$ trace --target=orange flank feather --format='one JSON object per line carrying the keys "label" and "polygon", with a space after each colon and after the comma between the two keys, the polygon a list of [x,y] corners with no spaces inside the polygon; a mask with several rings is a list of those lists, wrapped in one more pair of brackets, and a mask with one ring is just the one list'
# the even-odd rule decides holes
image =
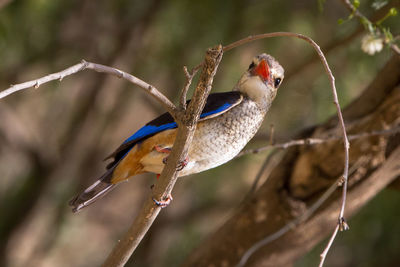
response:
{"label": "orange flank feather", "polygon": [[117,166],[114,171],[112,176],[111,183],[115,184],[122,181],[130,178],[135,175],[148,172],[160,173],[163,167],[164,167],[163,158],[167,157],[166,153],[158,152],[155,147],[172,148],[174,141],[175,141],[177,129],[171,129],[159,133],[134,146]]}

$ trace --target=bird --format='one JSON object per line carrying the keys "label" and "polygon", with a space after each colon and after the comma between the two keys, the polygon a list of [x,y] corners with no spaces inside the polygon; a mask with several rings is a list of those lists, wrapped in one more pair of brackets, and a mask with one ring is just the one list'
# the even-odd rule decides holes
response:
{"label": "bird", "polygon": [[[231,91],[219,93],[213,93],[208,96],[206,103],[198,120],[192,143],[190,145],[187,159],[181,164],[181,169],[178,173],[179,177],[197,173],[222,165],[235,157],[253,137],[261,126],[265,116],[271,105],[284,78],[284,68],[271,56],[264,53],[253,58],[252,62]],[[77,212],[91,204],[114,188],[119,183],[141,173],[154,173],[159,176],[163,169],[177,134],[177,124],[168,112],[149,122],[124,141],[117,149],[106,158],[113,161],[107,165],[105,173],[99,179],[69,202],[73,212]],[[172,198],[172,195],[167,201],[161,202],[154,200],[156,204],[162,207],[166,206]]]}

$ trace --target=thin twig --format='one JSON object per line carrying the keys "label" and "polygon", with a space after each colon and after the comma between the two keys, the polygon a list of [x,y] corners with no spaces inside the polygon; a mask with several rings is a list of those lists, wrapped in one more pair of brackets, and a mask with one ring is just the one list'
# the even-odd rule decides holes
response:
{"label": "thin twig", "polygon": [[93,70],[97,72],[106,73],[117,77],[122,78],[143,89],[165,107],[170,114],[175,117],[176,115],[176,108],[174,104],[164,95],[155,87],[136,77],[121,70],[103,65],[82,60],[82,62],[59,72],[47,75],[43,77],[19,84],[13,85],[9,88],[5,90],[0,92],[0,99],[5,97],[18,91],[34,87],[36,89],[43,84],[47,83],[54,80],[58,80],[61,81],[65,77],[87,69]]}
{"label": "thin twig", "polygon": [[182,110],[186,110],[186,103],[187,93],[189,89],[191,84],[194,77],[202,66],[202,63],[193,68],[191,72],[188,71],[187,66],[184,66],[183,69],[186,79],[186,82],[181,92],[180,101],[180,109]]}
{"label": "thin twig", "polygon": [[[335,136],[324,139],[316,138],[307,138],[303,139],[293,140],[287,142],[270,145],[271,144],[258,148],[245,150],[239,153],[236,157],[239,157],[250,154],[255,154],[271,149],[286,149],[293,146],[314,145],[321,144],[342,139],[342,137]],[[362,138],[383,135],[389,135],[400,132],[400,126],[392,128],[383,130],[379,130],[357,134],[352,135],[348,135],[348,140],[350,141]]]}
{"label": "thin twig", "polygon": [[[256,190],[258,186],[258,184],[264,172],[270,164],[271,160],[277,155],[278,151],[279,150],[274,150],[269,154],[268,154],[263,163],[255,178],[251,187],[246,197],[244,198],[246,199],[253,195]],[[270,133],[269,143],[271,146],[274,142],[273,138],[274,136],[274,126],[272,123],[270,129]],[[268,174],[267,177],[268,179]]]}
{"label": "thin twig", "polygon": [[351,12],[351,15],[356,17],[360,19],[367,20],[368,20],[367,17],[366,17],[360,12],[359,11],[355,6],[351,4],[349,0],[341,0],[345,5],[347,9]]}
{"label": "thin twig", "polygon": [[55,73],[50,74],[38,79],[33,80],[26,82],[14,85],[12,85],[7,89],[0,92],[0,99],[1,99],[11,94],[24,89],[30,88],[32,87],[37,88],[42,84],[55,80],[60,80],[60,81],[65,77],[83,70],[85,67],[86,61],[83,61],[80,63],[72,66],[62,71]]}
{"label": "thin twig", "polygon": [[273,138],[275,138],[274,133],[275,135],[275,129],[274,124],[271,124],[270,127],[269,143],[271,145],[273,145],[275,143],[275,139]]}
{"label": "thin twig", "polygon": [[326,258],[326,256],[329,251],[330,247],[331,247],[336,236],[340,227],[339,228],[339,223],[338,223],[335,228],[335,229],[332,234],[330,239],[324,250],[320,255],[320,262],[318,266],[321,267],[322,267]]}
{"label": "thin twig", "polygon": [[249,197],[254,194],[258,186],[258,184],[265,170],[270,164],[271,160],[276,156],[279,150],[274,150],[269,154],[268,154],[262,165],[253,182],[252,186],[249,191],[246,198]]}
{"label": "thin twig", "polygon": [[109,67],[104,65],[88,62],[86,62],[85,69],[90,69],[94,70],[98,72],[110,74],[119,77],[117,78],[122,78],[138,86],[144,90],[165,107],[166,110],[175,118],[177,113],[175,105],[164,95],[155,87],[152,85],[130,74],[115,68]]}

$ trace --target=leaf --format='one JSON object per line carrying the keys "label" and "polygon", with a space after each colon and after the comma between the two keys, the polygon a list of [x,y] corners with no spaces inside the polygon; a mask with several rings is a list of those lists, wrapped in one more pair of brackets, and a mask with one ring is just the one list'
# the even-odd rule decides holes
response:
{"label": "leaf", "polygon": [[389,43],[393,41],[393,37],[392,33],[391,33],[389,28],[382,28],[384,34],[386,39]]}

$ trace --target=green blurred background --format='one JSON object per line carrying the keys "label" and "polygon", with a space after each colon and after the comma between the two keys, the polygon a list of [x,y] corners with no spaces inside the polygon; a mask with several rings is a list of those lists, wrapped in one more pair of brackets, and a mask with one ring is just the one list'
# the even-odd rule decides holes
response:
{"label": "green blurred background", "polygon": [[[292,31],[310,36],[325,50],[336,79],[340,102],[344,106],[361,93],[392,54],[388,48],[373,57],[361,52],[360,41],[365,32],[355,19],[339,25],[337,21],[350,15],[340,0],[326,1],[321,8],[317,0],[281,1],[242,1],[238,0],[222,1],[160,1],[26,0],[2,0],[0,4],[0,91],[14,84],[58,71],[77,63],[82,59],[119,68],[133,74],[154,85],[176,103],[185,79],[182,68],[185,64],[190,68],[200,63],[207,48],[220,43],[227,44],[249,35],[277,31]],[[130,225],[155,179],[155,175],[143,175],[123,184],[104,198],[80,213],[72,214],[67,204],[70,198],[101,175],[105,165],[102,159],[143,124],[165,111],[139,89],[118,78],[87,71],[46,85],[14,94],[0,101],[0,266],[98,266]],[[221,167],[179,180],[174,190],[175,201],[159,217],[127,266],[176,266],[209,234],[225,221],[247,193],[261,164],[268,152],[237,159]],[[313,61],[314,51],[305,41],[281,37],[250,43],[225,54],[214,82],[213,92],[231,90],[254,56],[263,52],[273,55],[285,68],[286,76],[271,110],[259,134],[248,146],[255,147],[264,145],[271,125],[275,125],[275,141],[287,141],[302,129],[323,121],[335,112],[328,81],[320,63]],[[398,227],[400,196],[397,191],[385,190],[349,222],[352,230],[338,236],[324,266],[400,266],[400,231]],[[361,1],[360,10],[368,17],[380,16],[383,11],[372,8],[373,2],[386,2],[384,9],[398,1],[372,1]],[[296,266],[316,266],[325,242],[297,262]],[[391,17],[383,23],[395,33],[400,31],[399,17]]]}

